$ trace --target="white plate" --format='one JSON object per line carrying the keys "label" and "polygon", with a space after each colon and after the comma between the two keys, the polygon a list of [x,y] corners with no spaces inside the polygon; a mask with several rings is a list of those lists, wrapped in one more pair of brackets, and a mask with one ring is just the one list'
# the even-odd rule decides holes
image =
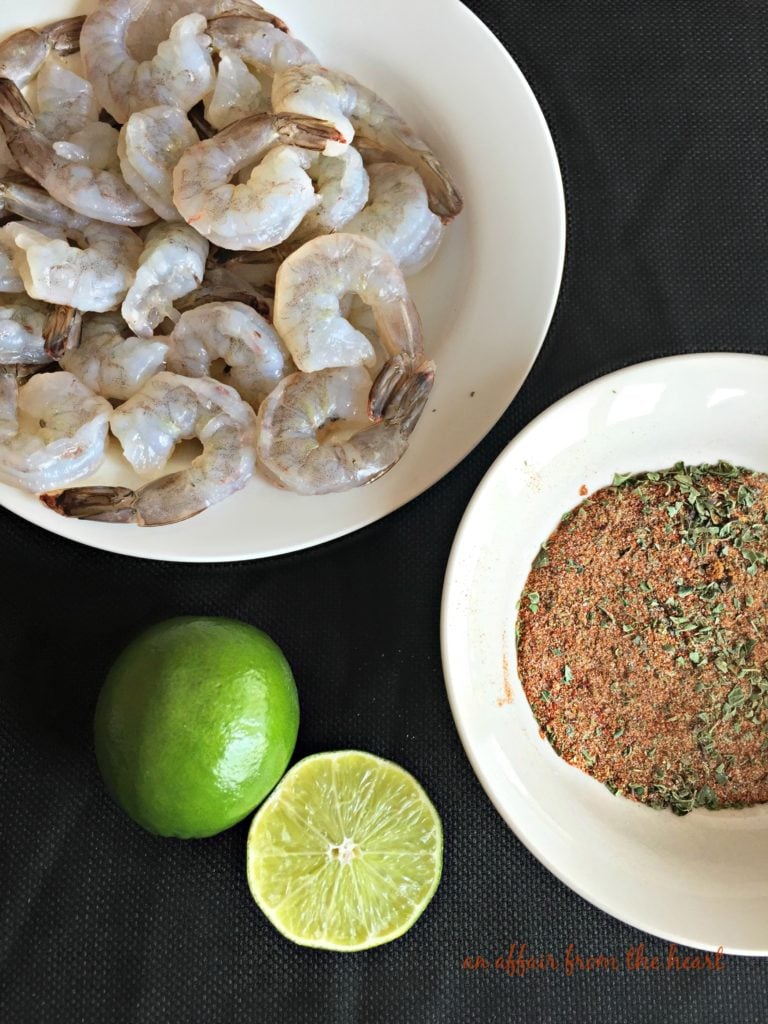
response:
{"label": "white plate", "polygon": [[[522,74],[495,37],[458,0],[390,0],[383,4],[353,0],[275,0],[275,9],[324,61],[354,74],[390,101],[434,147],[457,178],[466,199],[466,209],[453,226],[435,264],[414,281],[413,293],[424,319],[428,351],[438,363],[438,377],[431,401],[401,463],[375,484],[343,495],[308,498],[285,493],[257,478],[242,492],[187,523],[153,530],[64,520],[29,496],[0,485],[0,504],[50,531],[92,546],[124,554],[179,561],[225,561],[265,556],[312,546],[369,524],[413,499],[455,466],[488,432],[517,393],[540,348],[555,306],[564,256],[565,219],[562,186],[555,151],[541,111]],[[92,0],[30,0],[22,4],[2,3],[0,33],[92,9]],[[116,460],[100,471],[93,483],[131,482]]]}
{"label": "white plate", "polygon": [[591,492],[610,483],[615,473],[659,469],[683,460],[695,464],[723,459],[768,473],[768,357],[717,354],[674,357],[634,366],[597,380],[556,403],[515,438],[492,466],[473,498],[458,531],[446,575],[442,611],[442,652],[448,692],[458,730],[475,772],[500,813],[531,852],[562,881],[598,907],[632,925],[680,944],[741,954],[768,955],[768,806],[716,812],[699,810],[683,818],[612,796],[605,786],[560,759],[540,733],[516,674],[515,626],[516,605],[534,557],[563,514],[579,503],[583,484]]}

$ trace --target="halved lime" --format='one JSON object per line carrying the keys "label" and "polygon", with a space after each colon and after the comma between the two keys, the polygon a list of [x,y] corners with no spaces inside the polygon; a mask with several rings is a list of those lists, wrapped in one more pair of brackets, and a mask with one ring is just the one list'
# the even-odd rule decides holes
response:
{"label": "halved lime", "polygon": [[436,810],[418,782],[398,765],[362,751],[342,751],[309,756],[290,770],[255,815],[248,836],[247,867],[249,889],[260,908],[283,935],[298,944],[337,951],[356,951],[370,948],[398,938],[412,926],[429,903],[439,883],[442,867],[442,826]]}

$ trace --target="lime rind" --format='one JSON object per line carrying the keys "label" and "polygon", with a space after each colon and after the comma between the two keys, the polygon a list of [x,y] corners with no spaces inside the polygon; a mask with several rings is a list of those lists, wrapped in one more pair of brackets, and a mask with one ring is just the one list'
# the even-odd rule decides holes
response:
{"label": "lime rind", "polygon": [[249,830],[247,864],[248,882],[255,901],[274,926],[289,940],[304,946],[344,952],[362,951],[392,941],[405,933],[421,915],[435,893],[441,877],[443,837],[439,816],[422,787],[407,771],[392,762],[361,751],[340,751],[309,756],[293,767],[258,810]]}

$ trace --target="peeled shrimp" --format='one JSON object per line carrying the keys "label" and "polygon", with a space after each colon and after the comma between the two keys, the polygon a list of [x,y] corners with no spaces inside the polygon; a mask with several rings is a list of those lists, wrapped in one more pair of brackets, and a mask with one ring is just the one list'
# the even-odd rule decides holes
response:
{"label": "peeled shrimp", "polygon": [[261,98],[261,111],[268,109],[272,77],[277,70],[299,64],[315,64],[318,60],[311,50],[297,38],[286,33],[283,28],[266,21],[260,21],[247,16],[228,16],[212,20],[209,25],[208,30],[214,48],[223,60],[225,55],[237,58],[255,74],[250,75],[260,86],[259,91],[267,94]]}
{"label": "peeled shrimp", "polygon": [[345,231],[365,235],[389,251],[405,275],[412,275],[424,268],[434,257],[442,240],[445,229],[439,217],[430,211],[423,181],[412,168],[390,163],[372,164],[368,169],[370,180],[370,192],[368,205],[346,224]]}
{"label": "peeled shrimp", "polygon": [[265,88],[237,53],[225,49],[220,52],[215,87],[206,102],[204,110],[207,122],[216,130],[220,130],[245,117],[253,114],[266,112],[270,103],[270,90]]}
{"label": "peeled shrimp", "polygon": [[320,234],[325,234],[347,229],[346,225],[363,209],[369,196],[369,178],[360,155],[356,149],[351,147],[337,157],[329,157],[318,154],[309,168],[309,173],[314,182],[319,202],[304,218],[296,233],[291,237],[291,242],[307,240]]}
{"label": "peeled shrimp", "polygon": [[58,61],[47,60],[36,78],[37,127],[50,141],[55,142],[67,139],[90,124],[98,121],[99,111],[91,84]]}
{"label": "peeled shrimp", "polygon": [[[225,129],[212,139],[201,141],[182,156],[174,171],[174,203],[186,221],[216,244],[228,249],[264,250],[287,239],[317,202],[312,182],[305,169],[312,158],[305,150],[321,150],[330,138],[339,138],[332,126],[311,118],[263,114],[243,119]],[[230,184],[231,179],[241,170],[262,158],[245,184]],[[269,149],[281,140],[289,144]]]}
{"label": "peeled shrimp", "polygon": [[18,251],[16,266],[28,294],[33,298],[59,305],[67,305],[83,311],[103,312],[117,308],[125,297],[133,281],[142,248],[141,239],[130,229],[93,221],[82,231],[87,247],[83,249],[71,244],[64,238],[50,238],[42,233],[42,225],[33,226],[11,222],[5,229],[13,239]]}
{"label": "peeled shrimp", "polygon": [[164,368],[168,346],[163,338],[141,339],[125,335],[125,325],[117,313],[88,316],[83,325],[79,346],[63,355],[59,362],[62,368],[72,373],[93,392],[106,398],[124,401],[138,392],[149,379]]}
{"label": "peeled shrimp", "polygon": [[49,54],[53,52],[63,55],[71,54],[79,50],[81,30],[85,19],[81,16],[58,21],[39,29],[25,29],[6,38],[0,45],[0,77],[12,80],[21,88],[30,82],[40,70]]}
{"label": "peeled shrimp", "polygon": [[[182,315],[171,336],[167,364],[170,371],[192,377],[213,376],[232,385],[244,399],[256,408],[282,378],[293,369],[288,353],[273,327],[252,308],[237,302],[219,302],[200,306]],[[223,360],[225,367],[218,373],[211,371],[216,360]]]}
{"label": "peeled shrimp", "polygon": [[[18,389],[16,432],[0,444],[0,480],[19,488],[36,493],[67,486],[89,475],[99,467],[104,457],[111,406],[106,400],[95,395],[70,373],[60,371],[36,375]],[[6,393],[6,411],[9,400]]]}
{"label": "peeled shrimp", "polygon": [[125,123],[131,114],[142,109],[160,104],[171,104],[188,111],[211,90],[214,80],[214,69],[210,51],[210,40],[206,33],[206,18],[196,12],[180,18],[171,28],[168,38],[161,42],[151,60],[140,62],[132,58],[125,45],[126,19],[114,16],[116,8],[130,17],[131,10],[141,6],[132,0],[117,3],[113,0],[102,5],[87,18],[81,37],[82,55],[88,78],[92,82],[99,102],[120,123]]}
{"label": "peeled shrimp", "polygon": [[104,0],[87,18],[81,34],[81,49],[87,76],[94,86],[98,102],[120,123],[125,123],[131,113],[156,104],[172,104],[188,110],[209,92],[213,83],[213,65],[209,50],[210,39],[206,34],[206,19],[240,13],[258,21],[264,21],[284,27],[282,22],[255,4],[238,0],[165,0],[153,3],[148,0]]}
{"label": "peeled shrimp", "polygon": [[297,373],[284,379],[266,399],[260,408],[257,453],[260,466],[275,483],[298,493],[308,495],[344,491],[375,480],[394,466],[406,451],[411,434],[428,398],[432,382],[432,366],[426,363],[422,370],[392,397],[382,421],[372,426],[366,414],[371,380],[364,367],[339,367],[311,373]]}
{"label": "peeled shrimp", "polygon": [[355,293],[372,309],[379,337],[389,358],[402,354],[416,366],[423,356],[421,320],[409,295],[403,276],[390,254],[373,241],[362,236],[339,233],[318,237],[308,242],[285,260],[277,274],[274,315],[275,328],[283,339],[299,369],[309,372],[331,367],[369,365],[375,363],[376,353],[368,338],[352,326],[342,313],[342,300]]}
{"label": "peeled shrimp", "polygon": [[160,105],[132,114],[121,131],[118,146],[121,171],[125,180],[140,198],[165,221],[177,221],[182,219],[173,202],[173,170],[184,152],[199,142],[198,135],[184,112],[176,107]]}
{"label": "peeled shrimp", "polygon": [[[335,125],[347,145],[354,141],[364,156],[380,161],[391,160],[411,166],[420,174],[426,186],[431,210],[446,221],[460,213],[463,203],[459,191],[428,145],[420,139],[390,105],[351,76],[316,65],[304,65],[282,69],[274,78],[272,93],[273,109],[312,116],[329,121]],[[325,150],[326,155],[339,154],[345,147],[337,141],[330,141]]]}
{"label": "peeled shrimp", "polygon": [[122,444],[125,456],[136,471],[142,474],[155,473],[162,469],[179,441],[196,437],[203,444],[203,451],[187,469],[159,478],[135,490],[119,487],[84,487],[44,496],[45,503],[61,514],[78,518],[151,526],[177,523],[201,512],[241,489],[252,476],[255,463],[256,415],[233,389],[208,378],[192,379],[162,371],[149,380],[142,390],[112,413],[111,428]]}
{"label": "peeled shrimp", "polygon": [[177,319],[174,307],[174,301],[194,291],[203,281],[209,249],[209,243],[191,228],[184,224],[159,224],[152,228],[147,235],[136,275],[122,305],[122,315],[129,328],[140,337],[150,337],[165,318]]}
{"label": "peeled shrimp", "polygon": [[9,148],[22,170],[36,181],[55,199],[74,210],[88,217],[110,223],[133,226],[147,224],[156,219],[155,213],[139,200],[119,174],[112,170],[95,170],[84,163],[72,162],[59,155],[51,142],[35,126],[34,115],[18,89],[10,81],[0,81],[0,125],[5,133]]}

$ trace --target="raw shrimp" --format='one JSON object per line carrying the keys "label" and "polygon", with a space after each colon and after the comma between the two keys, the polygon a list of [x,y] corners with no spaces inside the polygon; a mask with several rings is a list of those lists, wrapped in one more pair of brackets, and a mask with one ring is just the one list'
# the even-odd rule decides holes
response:
{"label": "raw shrimp", "polygon": [[40,70],[49,54],[53,52],[63,55],[70,55],[79,49],[81,30],[85,19],[81,16],[55,22],[40,29],[25,29],[6,38],[0,45],[0,77],[12,80],[21,88],[30,82]]}
{"label": "raw shrimp", "polygon": [[164,368],[168,346],[163,338],[144,339],[128,336],[122,318],[116,313],[88,316],[84,322],[79,346],[62,357],[60,361],[62,368],[72,373],[95,393],[107,398],[123,401],[134,395],[152,377]]}
{"label": "raw shrimp", "polygon": [[0,83],[0,123],[12,154],[22,170],[36,181],[55,199],[83,215],[109,223],[137,226],[149,223],[156,219],[155,213],[144,204],[127,185],[120,175],[111,170],[95,170],[87,165],[68,161],[57,153],[53,145],[35,126],[34,114],[24,98],[12,82],[3,79]]}
{"label": "raw shrimp", "polygon": [[[311,158],[305,150],[321,150],[329,139],[340,137],[332,126],[311,118],[264,114],[251,116],[229,126],[212,139],[199,142],[182,156],[174,171],[174,203],[186,221],[202,234],[224,248],[262,250],[283,242],[297,227],[307,212],[318,203],[306,168]],[[245,184],[230,184],[231,179],[241,170],[263,157]],[[278,141],[285,141],[288,145],[269,149]]]}
{"label": "raw shrimp", "polygon": [[50,307],[23,295],[0,296],[0,365],[15,364],[25,364],[42,365],[49,363],[51,359],[46,350],[45,329]]}
{"label": "raw shrimp", "polygon": [[318,235],[341,231],[363,209],[369,196],[369,178],[360,155],[356,149],[351,147],[337,157],[330,157],[320,154],[316,156],[308,172],[313,180],[319,200],[317,206],[308,213],[291,239],[291,243],[303,241]]}
{"label": "raw shrimp", "polygon": [[442,239],[445,228],[440,218],[429,209],[425,187],[420,177],[412,168],[397,164],[383,163],[369,166],[370,192],[368,205],[345,225],[345,232],[361,234],[372,239],[389,251],[405,275],[412,275],[424,268],[434,257]]}
{"label": "raw shrimp", "polygon": [[209,92],[213,82],[213,65],[209,50],[206,19],[239,14],[286,29],[284,24],[256,4],[239,0],[170,0],[154,3],[149,0],[103,0],[96,11],[88,16],[81,32],[81,48],[87,76],[93,84],[99,103],[120,123],[124,123],[132,112],[160,103],[169,103],[189,109]]}
{"label": "raw shrimp", "polygon": [[375,480],[394,466],[406,451],[410,436],[429,396],[433,377],[432,364],[424,364],[420,372],[392,396],[382,422],[372,425],[367,417],[367,405],[371,379],[364,367],[341,367],[291,375],[277,386],[260,407],[257,452],[259,464],[270,478],[281,486],[301,494],[320,494],[347,490]]}
{"label": "raw shrimp", "polygon": [[59,371],[36,375],[18,389],[17,407],[18,411],[17,429],[13,436],[5,438],[0,448],[0,480],[35,494],[66,486],[92,474],[100,465],[104,458],[111,406],[109,402],[95,395],[70,373]]}
{"label": "raw shrimp", "polygon": [[113,126],[99,121],[94,121],[64,140],[53,143],[53,150],[58,157],[70,163],[76,164],[96,172],[111,171],[116,178],[121,179],[118,153],[119,133]]}
{"label": "raw shrimp", "polygon": [[[321,118],[334,123],[347,145],[354,139],[364,158],[374,158],[378,161],[391,160],[411,166],[420,174],[426,186],[431,209],[444,220],[450,220],[461,211],[463,202],[459,191],[428,145],[420,139],[390,105],[351,76],[316,65],[304,65],[281,69],[274,78],[272,94],[273,109]],[[326,155],[338,154],[344,147],[332,140],[325,149]]]}
{"label": "raw shrimp", "polygon": [[40,188],[10,181],[0,182],[0,208],[26,220],[57,227],[65,231],[82,231],[90,222],[89,218],[77,213],[56,201]]}
{"label": "raw shrimp", "polygon": [[256,415],[233,389],[208,378],[192,379],[165,372],[155,375],[136,395],[112,413],[111,428],[123,446],[125,456],[137,472],[144,474],[162,470],[178,441],[195,437],[203,444],[203,451],[187,469],[159,478],[135,490],[119,487],[81,487],[42,497],[46,504],[61,514],[78,518],[152,526],[177,523],[201,512],[241,489],[253,474],[255,463]]}
{"label": "raw shrimp", "polygon": [[62,237],[51,239],[42,233],[43,225],[8,224],[5,229],[20,250],[16,259],[16,266],[28,294],[34,298],[60,305],[67,305],[85,311],[103,312],[117,308],[125,297],[132,283],[143,247],[140,237],[129,229],[93,221],[82,230],[87,247],[83,249],[72,245]]}
{"label": "raw shrimp", "polygon": [[219,55],[215,88],[207,100],[204,110],[206,120],[215,130],[220,130],[245,117],[257,113],[266,112],[270,102],[270,90],[263,87],[259,79],[251,71],[238,54],[227,50],[222,50]]}
{"label": "raw shrimp", "polygon": [[[104,4],[87,18],[81,37],[82,53],[87,76],[93,85],[98,101],[118,123],[125,123],[132,113],[160,104],[171,104],[188,111],[213,88],[214,69],[210,51],[210,40],[206,33],[206,18],[196,12],[180,18],[171,28],[168,38],[160,43],[152,59],[140,63],[130,55],[125,44],[125,28],[131,15],[140,5],[139,0],[113,0]],[[126,17],[115,16],[115,9],[120,9]]]}
{"label": "raw shrimp", "polygon": [[[206,304],[183,314],[169,339],[171,345],[167,360],[168,370],[191,377],[213,376],[233,386],[244,399],[256,408],[282,378],[293,370],[287,351],[273,327],[250,307],[237,302]],[[219,374],[212,367],[217,360],[223,360],[224,366]]]}
{"label": "raw shrimp", "polygon": [[182,218],[173,203],[173,170],[184,152],[199,142],[198,135],[184,112],[176,107],[160,105],[132,114],[121,131],[118,146],[121,171],[125,180],[140,198],[165,221],[178,221]]}
{"label": "raw shrimp", "polygon": [[277,274],[274,315],[275,326],[300,370],[310,372],[332,367],[374,364],[376,352],[367,337],[352,326],[342,313],[342,300],[355,293],[372,309],[379,337],[389,358],[402,354],[415,366],[423,356],[422,328],[418,312],[410,297],[402,274],[390,254],[375,242],[362,236],[340,233],[318,237],[308,242],[285,260]]}
{"label": "raw shrimp", "polygon": [[166,317],[174,320],[179,317],[173,306],[174,301],[187,295],[200,286],[204,278],[209,245],[199,234],[185,224],[159,224],[149,230],[134,281],[122,305],[122,315],[129,328],[140,337],[150,337]]}
{"label": "raw shrimp", "polygon": [[267,96],[262,102],[262,111],[268,108],[271,80],[276,70],[295,65],[317,63],[317,58],[305,44],[295,37],[288,34],[277,25],[245,16],[227,16],[210,21],[208,31],[214,48],[222,57],[225,53],[237,57],[256,73],[253,77],[260,83]]}
{"label": "raw shrimp", "polygon": [[58,61],[47,60],[36,78],[37,127],[52,143],[67,139],[92,123],[98,121],[99,111],[91,84]]}

